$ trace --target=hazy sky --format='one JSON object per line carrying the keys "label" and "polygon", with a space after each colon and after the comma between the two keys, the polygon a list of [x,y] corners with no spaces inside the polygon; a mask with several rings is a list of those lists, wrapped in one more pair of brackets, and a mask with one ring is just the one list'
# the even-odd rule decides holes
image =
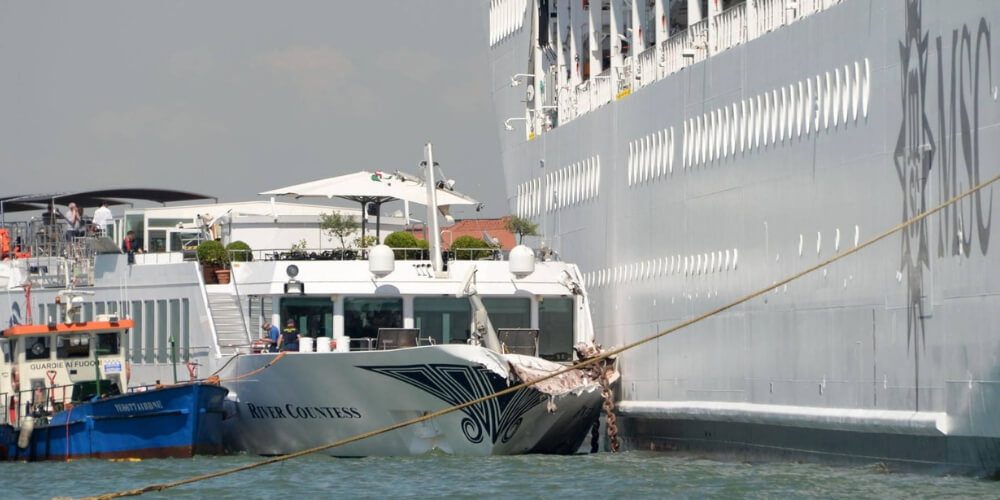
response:
{"label": "hazy sky", "polygon": [[44,1],[0,1],[0,161],[4,174],[0,183],[0,195],[108,187],[165,187],[214,194],[227,201],[253,199],[259,191],[362,169],[417,171],[424,141],[434,142],[436,158],[459,189],[487,203],[486,215],[507,214],[490,93],[486,0],[222,1]]}

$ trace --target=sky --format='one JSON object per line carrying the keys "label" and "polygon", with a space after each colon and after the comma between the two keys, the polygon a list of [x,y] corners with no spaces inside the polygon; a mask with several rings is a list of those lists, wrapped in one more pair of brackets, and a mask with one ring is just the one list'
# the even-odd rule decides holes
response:
{"label": "sky", "polygon": [[486,203],[485,217],[507,214],[490,87],[487,30],[487,0],[273,1],[241,0],[187,1],[0,1],[0,170],[0,195],[122,187],[163,187],[211,194],[223,201],[259,199],[257,192],[364,169],[416,173],[425,142],[431,141],[444,173],[458,182],[455,188]]}

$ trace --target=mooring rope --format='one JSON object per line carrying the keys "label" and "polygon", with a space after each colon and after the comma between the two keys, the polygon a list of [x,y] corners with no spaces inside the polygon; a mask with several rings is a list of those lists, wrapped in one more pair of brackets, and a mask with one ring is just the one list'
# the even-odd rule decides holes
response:
{"label": "mooring rope", "polygon": [[852,248],[836,254],[817,264],[740,298],[652,335],[610,350],[576,364],[530,381],[525,382],[467,402],[432,412],[424,415],[327,444],[245,465],[171,482],[150,485],[139,488],[104,494],[87,498],[107,499],[140,495],[148,492],[159,491],[177,487],[289,460],[352,443],[409,426],[473,406],[494,398],[500,397],[575,370],[593,365],[604,360],[658,339],[752,300],[872,245],[926,218],[1000,180],[999,174],[951,198],[935,207],[898,224],[878,235]]}

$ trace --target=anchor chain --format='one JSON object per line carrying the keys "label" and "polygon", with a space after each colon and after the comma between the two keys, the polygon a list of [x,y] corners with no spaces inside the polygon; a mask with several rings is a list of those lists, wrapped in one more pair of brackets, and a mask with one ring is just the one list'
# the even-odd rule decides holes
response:
{"label": "anchor chain", "polygon": [[613,393],[608,378],[608,371],[606,363],[602,363],[603,372],[600,378],[601,394],[604,401],[602,407],[605,413],[605,417],[610,449],[612,453],[617,453],[620,448],[618,433],[617,420],[614,411],[614,406]]}

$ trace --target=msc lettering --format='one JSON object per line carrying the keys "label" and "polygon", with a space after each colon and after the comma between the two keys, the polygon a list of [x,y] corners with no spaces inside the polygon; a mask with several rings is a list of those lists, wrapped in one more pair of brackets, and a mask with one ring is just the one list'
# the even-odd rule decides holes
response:
{"label": "msc lettering", "polygon": [[361,414],[357,408],[350,407],[306,406],[295,406],[291,404],[287,404],[283,406],[264,406],[248,403],[247,407],[252,418],[257,419],[320,419],[324,418],[331,419],[345,419],[362,418]]}

